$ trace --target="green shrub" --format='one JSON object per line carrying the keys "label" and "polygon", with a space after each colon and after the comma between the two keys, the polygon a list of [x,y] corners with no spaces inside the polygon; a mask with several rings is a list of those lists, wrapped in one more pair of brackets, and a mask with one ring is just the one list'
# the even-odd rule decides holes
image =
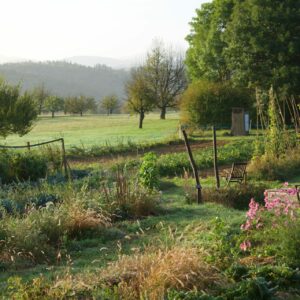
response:
{"label": "green shrub", "polygon": [[48,169],[46,157],[33,151],[18,152],[0,151],[0,176],[2,183],[9,183],[13,181],[36,180],[45,177]]}
{"label": "green shrub", "polygon": [[151,190],[156,189],[158,188],[159,182],[159,177],[157,165],[157,155],[151,152],[145,154],[142,160],[138,175],[139,182],[145,187]]}
{"label": "green shrub", "polygon": [[250,91],[246,89],[233,87],[227,83],[216,83],[204,81],[198,81],[191,84],[183,95],[181,101],[181,106],[183,121],[191,124],[195,126],[219,125],[222,126],[231,124],[231,113],[232,107],[242,107],[246,109],[250,109],[254,100],[251,96]]}
{"label": "green shrub", "polygon": [[248,169],[249,175],[253,178],[260,180],[276,180],[285,181],[290,178],[294,177],[295,175],[299,174],[300,164],[300,154],[299,147],[295,148],[287,151],[279,157],[273,157],[265,155],[253,157],[250,164],[249,163]]}

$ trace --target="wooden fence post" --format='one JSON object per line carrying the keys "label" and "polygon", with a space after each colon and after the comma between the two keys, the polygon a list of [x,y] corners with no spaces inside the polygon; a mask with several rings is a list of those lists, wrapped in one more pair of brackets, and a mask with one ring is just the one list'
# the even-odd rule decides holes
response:
{"label": "wooden fence post", "polygon": [[30,152],[30,142],[28,140],[27,144],[27,148]]}
{"label": "wooden fence post", "polygon": [[216,186],[218,190],[220,187],[219,172],[218,168],[217,153],[217,143],[216,134],[216,130],[215,126],[212,127],[213,131],[213,142],[214,158],[214,170],[216,181]]}
{"label": "wooden fence post", "polygon": [[64,138],[61,138],[62,146],[63,163],[64,167],[65,177],[67,178],[69,177],[68,174],[67,162],[66,157],[65,147]]}
{"label": "wooden fence post", "polygon": [[193,172],[196,181],[197,195],[197,202],[198,204],[202,203],[202,194],[201,192],[202,188],[200,182],[197,168],[193,157],[192,153],[185,130],[182,129],[182,132],[186,148],[189,158]]}

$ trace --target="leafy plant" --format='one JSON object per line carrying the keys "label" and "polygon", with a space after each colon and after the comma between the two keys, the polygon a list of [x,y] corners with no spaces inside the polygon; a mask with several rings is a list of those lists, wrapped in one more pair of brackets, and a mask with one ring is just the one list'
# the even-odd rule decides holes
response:
{"label": "leafy plant", "polygon": [[145,187],[151,190],[156,189],[158,188],[159,182],[159,177],[157,165],[157,157],[155,153],[150,152],[146,154],[145,154],[139,170],[138,179],[139,177],[139,182]]}

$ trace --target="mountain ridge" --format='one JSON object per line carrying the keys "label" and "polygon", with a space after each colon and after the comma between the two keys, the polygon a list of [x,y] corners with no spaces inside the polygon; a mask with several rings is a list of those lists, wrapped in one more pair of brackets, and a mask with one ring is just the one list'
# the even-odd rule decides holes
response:
{"label": "mountain ridge", "polygon": [[50,92],[59,96],[73,96],[81,94],[93,97],[98,100],[109,94],[116,94],[119,98],[123,98],[125,94],[124,90],[125,84],[129,77],[129,71],[122,69],[116,69],[103,65],[98,65],[91,67],[64,61],[59,61],[37,62],[27,61],[25,62],[15,62],[0,64],[0,76],[12,84],[21,84],[23,90],[29,90],[35,87],[43,84]]}

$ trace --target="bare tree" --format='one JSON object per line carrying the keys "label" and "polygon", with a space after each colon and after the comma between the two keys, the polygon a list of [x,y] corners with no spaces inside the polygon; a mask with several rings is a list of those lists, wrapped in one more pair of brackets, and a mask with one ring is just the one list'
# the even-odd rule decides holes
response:
{"label": "bare tree", "polygon": [[156,106],[161,110],[160,117],[161,119],[165,119],[167,108],[171,108],[176,107],[178,96],[185,90],[187,83],[186,73],[183,54],[170,48],[169,51],[165,49],[162,43],[158,43],[147,55],[145,66],[146,77],[155,99],[153,99]]}

